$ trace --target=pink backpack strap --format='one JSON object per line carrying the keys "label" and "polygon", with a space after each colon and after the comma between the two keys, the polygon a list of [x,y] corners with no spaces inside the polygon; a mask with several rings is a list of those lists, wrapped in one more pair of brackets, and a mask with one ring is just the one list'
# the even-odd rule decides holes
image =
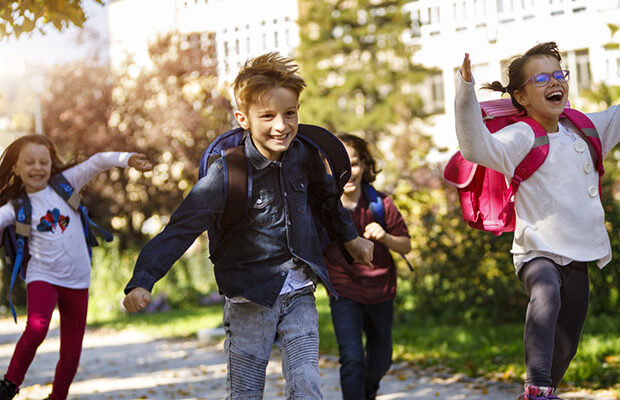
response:
{"label": "pink backpack strap", "polygon": [[591,153],[596,169],[601,177],[604,173],[602,150],[602,146],[598,132],[590,119],[584,114],[577,110],[569,108],[566,108],[562,114],[571,121],[578,129],[583,137],[590,145]]}
{"label": "pink backpack strap", "polygon": [[499,215],[499,219],[504,223],[504,226],[513,226],[515,217],[514,204],[514,198],[519,188],[521,182],[529,178],[544,162],[549,152],[549,139],[545,130],[540,124],[530,117],[518,115],[514,117],[515,122],[523,121],[529,125],[533,131],[535,136],[534,143],[531,149],[525,157],[515,169],[509,188],[506,192],[504,201],[505,205]]}
{"label": "pink backpack strap", "polygon": [[540,124],[530,117],[522,116],[524,117],[516,117],[517,121],[522,121],[527,123],[533,130],[535,137],[534,143],[530,151],[515,169],[511,182],[511,189],[512,195],[515,195],[521,182],[529,178],[544,162],[549,152],[549,139],[545,130]]}

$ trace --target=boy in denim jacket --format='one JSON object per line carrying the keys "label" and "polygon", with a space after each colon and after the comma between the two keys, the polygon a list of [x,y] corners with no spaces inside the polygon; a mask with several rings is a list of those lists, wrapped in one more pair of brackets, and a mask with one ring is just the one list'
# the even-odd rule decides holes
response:
{"label": "boy in denim jacket", "polygon": [[[309,195],[321,202],[335,202],[330,216],[336,223],[338,237],[352,257],[362,263],[371,265],[373,243],[360,237],[347,211],[342,207],[335,186],[318,153],[295,138],[298,127],[299,96],[305,85],[293,60],[270,52],[246,62],[233,83],[235,97],[238,108],[234,115],[241,126],[249,132],[243,143],[245,154],[252,169],[251,202],[247,216],[251,222],[226,233],[221,230],[221,219],[226,201],[226,178],[222,160],[216,160],[174,213],[165,229],[145,246],[138,257],[132,278],[125,289],[124,305],[131,312],[139,310],[149,304],[151,289],[202,232],[207,231],[217,285],[226,298],[223,321],[226,333],[225,348],[227,359],[227,390],[229,399],[262,398],[268,361],[274,343],[280,348],[287,398],[320,399],[318,360],[318,318],[313,291],[318,278],[331,290],[317,232],[314,227],[309,202]],[[232,244],[219,249],[217,244],[231,234],[235,236]]]}

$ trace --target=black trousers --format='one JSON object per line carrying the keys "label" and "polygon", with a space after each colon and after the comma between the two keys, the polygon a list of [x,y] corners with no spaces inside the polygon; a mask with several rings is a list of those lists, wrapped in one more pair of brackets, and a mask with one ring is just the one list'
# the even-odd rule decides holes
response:
{"label": "black trousers", "polygon": [[526,373],[526,385],[544,386],[557,388],[576,353],[586,319],[589,302],[589,280],[587,262],[573,262],[565,266],[561,266],[546,258],[536,258],[523,265],[519,275],[521,281],[530,297],[525,320],[524,338]]}

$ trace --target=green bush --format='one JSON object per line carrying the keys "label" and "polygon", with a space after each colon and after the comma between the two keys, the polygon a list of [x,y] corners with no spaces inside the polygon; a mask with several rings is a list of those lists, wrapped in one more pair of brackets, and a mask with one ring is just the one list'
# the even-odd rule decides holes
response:
{"label": "green bush", "polygon": [[[120,250],[116,240],[94,249],[89,308],[89,322],[110,318],[121,313],[120,304],[124,296],[123,290],[131,278],[133,270],[139,251],[135,250]],[[205,242],[199,240],[171,269],[155,286],[152,293],[153,297],[163,296],[168,304],[173,308],[179,308],[185,306],[197,306],[202,297],[217,290],[214,278],[212,265],[208,257],[208,250]]]}

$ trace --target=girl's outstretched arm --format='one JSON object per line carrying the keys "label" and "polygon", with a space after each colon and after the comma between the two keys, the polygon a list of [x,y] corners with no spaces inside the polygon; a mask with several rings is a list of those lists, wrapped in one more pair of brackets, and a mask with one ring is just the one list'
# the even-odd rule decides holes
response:
{"label": "girl's outstretched arm", "polygon": [[148,171],[152,168],[145,155],[138,153],[114,152],[100,152],[93,155],[83,162],[62,172],[76,190],[79,190],[98,174],[111,168],[116,167],[126,168],[129,167],[136,167],[136,169],[143,172]]}
{"label": "girl's outstretched arm", "polygon": [[525,123],[521,122],[512,125],[495,134],[491,135],[483,121],[479,103],[474,92],[474,81],[469,56],[466,52],[461,69],[461,76],[457,78],[455,104],[455,125],[457,138],[462,155],[469,161],[491,168],[508,176],[512,176],[514,169],[532,147],[534,140],[533,130]]}

